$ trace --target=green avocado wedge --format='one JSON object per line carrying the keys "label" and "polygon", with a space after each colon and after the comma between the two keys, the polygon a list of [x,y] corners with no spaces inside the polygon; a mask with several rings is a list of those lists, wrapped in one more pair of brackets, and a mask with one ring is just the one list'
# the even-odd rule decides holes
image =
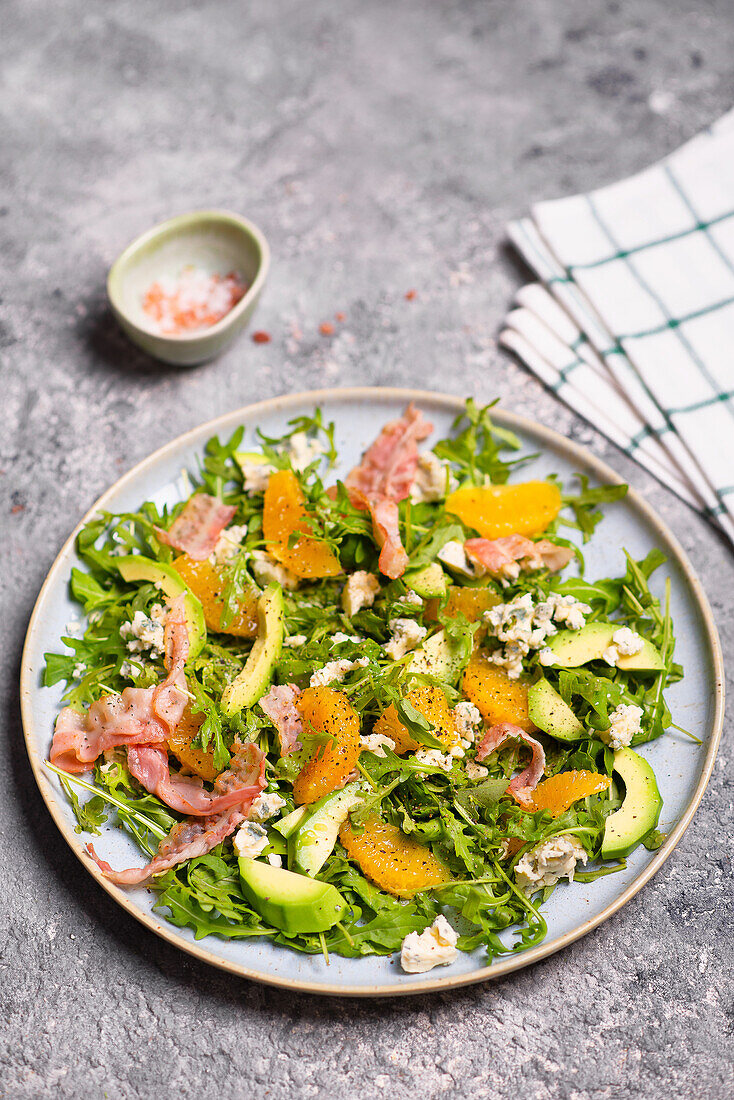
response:
{"label": "green avocado wedge", "polygon": [[251,858],[240,857],[238,861],[241,884],[245,898],[256,912],[268,923],[288,934],[318,933],[329,929],[340,920],[348,908],[345,900],[334,886]]}
{"label": "green avocado wedge", "polygon": [[346,819],[349,813],[362,799],[358,793],[358,784],[352,783],[340,790],[327,794],[313,804],[308,815],[293,834],[291,840],[294,868],[301,873],[312,876],[316,875],[328,858],[335,846],[340,826]]}
{"label": "green avocado wedge", "polygon": [[184,595],[184,599],[189,645],[189,661],[197,656],[206,642],[207,631],[202,606],[198,598],[194,595],[174,568],[141,555],[130,555],[116,558],[115,564],[123,579],[128,582],[142,581],[152,583],[169,599]]}
{"label": "green avocado wedge", "polygon": [[414,651],[410,666],[410,672],[417,674],[427,674],[449,683],[454,683],[465,664],[465,657],[463,648],[452,643],[445,631],[441,629],[429,638],[419,647]]}
{"label": "green avocado wedge", "polygon": [[258,635],[243,668],[236,678],[225,689],[222,695],[222,711],[230,716],[244,709],[252,707],[266,692],[272,679],[273,670],[281,654],[284,630],[285,606],[281,586],[274,583],[268,586],[259,599],[257,607],[258,621]]}
{"label": "green avocado wedge", "polygon": [[273,828],[281,834],[286,839],[292,835],[304,820],[309,811],[309,806],[303,805],[296,808],[284,817],[273,823]]}
{"label": "green avocado wedge", "polygon": [[625,796],[621,807],[606,819],[601,852],[602,858],[609,859],[626,857],[637,847],[645,835],[657,826],[663,803],[653,770],[647,760],[630,748],[623,748],[614,753],[614,769],[625,782]]}
{"label": "green avocado wedge", "polygon": [[546,679],[540,679],[528,689],[528,712],[530,719],[538,729],[559,740],[566,741],[577,741],[585,735],[585,728],[568,705]]}
{"label": "green avocado wedge", "polygon": [[422,568],[414,570],[407,570],[403,576],[406,586],[422,598],[438,598],[444,596],[447,590],[448,578],[438,563],[432,563]]}
{"label": "green avocado wedge", "polygon": [[[620,628],[620,624],[610,623],[592,622],[578,630],[563,630],[547,639],[547,645],[554,656],[553,667],[568,668],[575,668],[594,660],[602,659],[605,650],[612,644],[613,636]],[[659,671],[665,666],[660,654],[653,644],[643,638],[643,646],[637,654],[619,657],[615,666],[626,671]]]}

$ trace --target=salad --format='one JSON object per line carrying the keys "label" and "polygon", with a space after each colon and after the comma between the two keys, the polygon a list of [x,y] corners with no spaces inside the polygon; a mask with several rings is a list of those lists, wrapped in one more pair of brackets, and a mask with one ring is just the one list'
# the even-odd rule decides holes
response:
{"label": "salad", "polygon": [[542,906],[561,880],[586,882],[617,871],[636,846],[659,847],[660,792],[641,747],[673,725],[663,690],[683,674],[675,662],[668,588],[662,605],[649,589],[650,576],[666,559],[658,549],[636,562],[621,547],[619,576],[587,579],[582,548],[626,486],[561,485],[555,477],[524,481],[519,440],[470,399],[448,438],[427,445],[434,428],[413,405],[385,427],[344,480],[335,478],[334,428],[317,409],[278,438],[238,431],[227,442],[211,439],[181,501],[169,509],[146,502],[135,512],[97,515],[80,532],[70,590],[87,617],[63,637],[64,652],[46,654],[45,684],[67,683],[48,758],[74,810],[78,831],[98,837],[104,827],[126,830],[142,856],[134,868],[112,868],[88,842],[86,849],[108,880],[154,891],[156,913],[200,937],[265,937],[296,951],[354,956],[398,953],[405,972],[423,972],[482,947],[488,960],[540,944],[547,932]]}

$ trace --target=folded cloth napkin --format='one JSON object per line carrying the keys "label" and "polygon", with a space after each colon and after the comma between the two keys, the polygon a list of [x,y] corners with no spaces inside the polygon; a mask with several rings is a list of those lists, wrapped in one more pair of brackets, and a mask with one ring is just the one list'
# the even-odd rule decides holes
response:
{"label": "folded cloth napkin", "polygon": [[734,543],[734,114],[732,110],[711,128],[656,165],[628,179],[588,194],[536,204],[528,217],[509,224],[509,237],[541,281],[520,289],[499,340],[575,410],[693,506],[706,513]]}

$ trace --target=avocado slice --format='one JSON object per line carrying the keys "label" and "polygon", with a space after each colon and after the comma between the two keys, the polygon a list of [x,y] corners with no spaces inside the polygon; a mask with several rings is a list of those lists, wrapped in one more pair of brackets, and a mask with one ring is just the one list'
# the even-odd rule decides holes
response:
{"label": "avocado slice", "polygon": [[576,741],[584,736],[585,730],[583,725],[559,694],[546,679],[540,679],[528,689],[528,714],[535,726],[557,739],[564,741]]}
{"label": "avocado slice", "polygon": [[152,583],[171,599],[184,594],[184,599],[189,645],[189,661],[197,656],[206,642],[207,633],[203,610],[200,601],[194,595],[174,568],[141,555],[129,555],[115,558],[115,564],[124,580],[129,582],[142,581]]}
{"label": "avocado slice", "polygon": [[347,903],[334,886],[251,858],[240,857],[238,861],[243,894],[254,910],[259,913],[263,920],[289,934],[322,932],[327,930],[339,921],[347,909]]}
{"label": "avocado slice", "polygon": [[221,706],[224,713],[230,716],[243,709],[252,707],[266,693],[271,681],[274,668],[281,654],[284,631],[285,608],[282,588],[276,583],[271,583],[257,601],[258,635],[243,668],[236,678],[223,690]]}
{"label": "avocado slice", "polygon": [[430,675],[449,683],[454,683],[465,665],[463,646],[454,644],[442,629],[430,637],[419,647],[414,651],[409,670],[413,673]]}
{"label": "avocado slice", "polygon": [[445,595],[447,588],[447,577],[440,565],[436,562],[419,569],[408,571],[402,576],[406,585],[419,596],[423,598],[437,598]]}
{"label": "avocado slice", "polygon": [[309,806],[303,805],[296,808],[288,814],[277,821],[273,823],[273,828],[279,832],[286,839],[292,835],[307,815],[309,811]]}
{"label": "avocado slice", "polygon": [[358,793],[358,784],[352,783],[340,790],[329,793],[313,804],[308,815],[293,834],[291,841],[294,867],[298,871],[310,876],[317,874],[334,848],[340,826],[346,819],[349,813],[362,799]]}
{"label": "avocado slice", "polygon": [[663,803],[652,767],[645,758],[629,748],[623,748],[614,753],[614,769],[624,780],[626,791],[622,806],[606,819],[601,852],[602,858],[608,859],[625,857],[635,849],[645,835],[657,825]]}
{"label": "avocado slice", "polygon": [[[599,622],[594,622],[586,625],[579,630],[563,630],[547,639],[547,644],[555,658],[553,667],[570,668],[578,667],[593,660],[602,659],[604,651],[611,645],[614,633],[620,629],[620,624]],[[655,646],[643,638],[643,647],[637,654],[619,657],[616,667],[628,671],[660,671],[664,666],[662,658]]]}

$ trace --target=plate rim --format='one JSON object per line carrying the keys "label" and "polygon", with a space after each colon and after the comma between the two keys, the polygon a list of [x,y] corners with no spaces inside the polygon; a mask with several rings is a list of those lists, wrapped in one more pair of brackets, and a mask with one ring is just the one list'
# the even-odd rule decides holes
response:
{"label": "plate rim", "polygon": [[[30,617],[21,658],[20,689],[22,727],[31,769],[42,798],[61,835],[87,871],[126,912],[160,938],[201,961],[229,973],[276,988],[328,996],[353,997],[390,997],[446,991],[501,977],[547,958],[585,936],[619,911],[650,881],[674,850],[693,819],[710,779],[722,734],[724,710],[724,684],[723,655],[715,621],[703,587],[678,539],[637,490],[629,486],[627,498],[667,544],[683,572],[702,615],[714,671],[715,692],[712,728],[699,781],[678,823],[649,863],[617,897],[599,913],[555,939],[470,973],[408,982],[400,986],[373,984],[347,987],[268,974],[215,955],[199,941],[185,942],[174,925],[164,924],[135,905],[122,888],[106,880],[97,866],[86,856],[83,845],[61,811],[49,775],[31,742],[33,693],[40,685],[31,682],[30,651],[43,626],[40,613],[46,598],[59,580],[66,556],[82,527],[119,489],[204,430],[214,435],[218,427],[241,416],[288,410],[291,406],[335,400],[358,401],[380,399],[430,404],[461,413],[466,399],[453,394],[409,387],[369,387],[332,387],[276,396],[239,407],[188,429],[134,465],[99,496],[64,541],[41,587]],[[581,445],[558,432],[523,415],[496,406],[491,416],[502,427],[524,431],[582,463],[603,483],[626,483],[619,474]]]}

